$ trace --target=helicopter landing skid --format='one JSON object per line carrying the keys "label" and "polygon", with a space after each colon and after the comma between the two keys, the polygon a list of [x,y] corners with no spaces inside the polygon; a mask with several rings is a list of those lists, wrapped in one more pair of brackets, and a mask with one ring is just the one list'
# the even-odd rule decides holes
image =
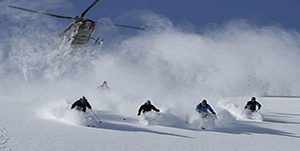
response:
{"label": "helicopter landing skid", "polygon": [[99,37],[96,39],[92,37],[91,39],[95,40],[95,42],[93,46],[84,45],[74,44],[73,42],[74,38],[72,37],[65,36],[63,41],[61,45],[60,46],[59,50],[60,50],[59,56],[68,56],[89,55],[93,57],[95,57],[98,51],[99,52],[100,50],[104,40],[99,41]]}
{"label": "helicopter landing skid", "polygon": [[[92,37],[91,39],[95,40],[95,42],[93,46],[91,53],[90,51],[91,56],[95,56],[98,51],[100,51],[101,47],[103,44],[104,39],[102,39],[99,43],[99,38],[101,37],[99,37],[96,39]],[[99,46],[96,46],[97,45]]]}

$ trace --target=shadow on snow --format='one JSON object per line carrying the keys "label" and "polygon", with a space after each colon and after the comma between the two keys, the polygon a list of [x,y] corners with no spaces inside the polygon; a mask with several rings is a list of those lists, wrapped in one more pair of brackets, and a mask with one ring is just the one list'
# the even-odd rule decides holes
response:
{"label": "shadow on snow", "polygon": [[300,138],[300,136],[298,136],[292,133],[279,130],[272,129],[270,128],[266,128],[258,126],[254,126],[253,123],[254,122],[247,122],[243,121],[243,123],[240,121],[235,121],[233,124],[235,125],[230,127],[224,127],[215,129],[212,131],[218,132],[234,134],[246,134],[250,135],[254,133],[257,134],[265,134],[274,135],[291,137],[296,138]]}
{"label": "shadow on snow", "polygon": [[[291,115],[276,113],[265,113],[265,117],[263,122],[251,121],[241,121],[237,120],[231,121],[222,127],[215,127],[205,131],[211,131],[224,133],[237,134],[249,134],[247,135],[256,134],[265,134],[283,136],[291,137],[296,138],[300,138],[300,137],[292,133],[274,129],[268,128],[263,127],[263,124],[269,122],[269,123],[284,124],[300,124],[299,122],[293,122],[281,120],[277,120],[280,119],[285,118],[285,116],[289,116]],[[101,111],[97,111],[96,114],[100,119],[104,121],[103,123],[96,122],[95,128],[121,131],[138,132],[142,132],[153,133],[161,135],[167,135],[188,138],[192,138],[192,137],[176,134],[156,131],[150,130],[146,128],[142,128],[138,126],[130,125],[128,124],[135,124],[139,123],[138,118],[134,116],[124,120],[124,117],[106,112]],[[177,120],[175,123],[179,121],[178,125],[174,124],[169,125],[165,124],[153,124],[162,126],[175,128],[196,131],[202,131],[201,129],[197,129],[189,127],[184,121]],[[293,116],[299,116],[298,114]]]}
{"label": "shadow on snow", "polygon": [[[265,134],[283,136],[291,137],[296,138],[300,138],[300,136],[297,135],[292,133],[274,129],[263,127],[264,126],[263,124],[273,123],[276,124],[300,124],[299,122],[291,122],[291,120],[284,120],[282,119],[287,119],[294,118],[300,114],[290,114],[267,112],[269,113],[264,113],[264,119],[262,122],[250,121],[232,121],[228,127],[224,127],[215,129],[213,131],[226,133],[237,134],[249,134],[253,133],[260,134]],[[294,116],[292,118],[291,115]]]}
{"label": "shadow on snow", "polygon": [[[118,115],[110,114],[106,112],[101,111],[97,111],[96,114],[103,121],[102,123],[98,122],[96,123],[94,128],[105,129],[128,132],[141,132],[152,133],[162,135],[166,135],[180,137],[188,138],[192,138],[192,137],[176,134],[163,132],[150,130],[146,128],[142,128],[137,126],[129,125],[128,124],[129,123],[138,123],[138,120],[135,118],[131,118],[126,120],[122,120],[125,118]],[[119,124],[113,122],[123,122]],[[124,123],[128,123],[126,124]]]}

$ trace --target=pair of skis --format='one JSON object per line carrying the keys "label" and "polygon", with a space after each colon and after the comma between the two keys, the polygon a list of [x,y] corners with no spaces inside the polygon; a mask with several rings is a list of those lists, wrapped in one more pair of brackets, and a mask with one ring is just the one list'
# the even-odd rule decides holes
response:
{"label": "pair of skis", "polygon": [[[221,127],[223,127],[223,125],[217,116],[218,115],[214,115],[215,118],[218,122]],[[205,127],[201,126],[201,129],[203,130],[207,129]],[[187,121],[184,123],[188,124],[190,122]],[[204,117],[207,118],[207,116]],[[203,119],[203,118],[202,117],[202,119]]]}
{"label": "pair of skis", "polygon": [[[215,117],[221,127],[223,127],[222,123],[220,121],[216,115],[213,117]],[[205,127],[201,126],[201,129],[203,130],[207,129]]]}

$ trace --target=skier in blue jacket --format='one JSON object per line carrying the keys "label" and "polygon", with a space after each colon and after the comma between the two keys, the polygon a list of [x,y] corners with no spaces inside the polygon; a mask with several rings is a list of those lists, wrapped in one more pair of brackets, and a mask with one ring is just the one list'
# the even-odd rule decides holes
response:
{"label": "skier in blue jacket", "polygon": [[212,108],[208,103],[207,105],[207,102],[204,98],[203,101],[196,106],[196,111],[202,115],[202,118],[206,118],[208,115],[208,111],[206,110],[208,110],[213,114],[215,115],[216,114]]}

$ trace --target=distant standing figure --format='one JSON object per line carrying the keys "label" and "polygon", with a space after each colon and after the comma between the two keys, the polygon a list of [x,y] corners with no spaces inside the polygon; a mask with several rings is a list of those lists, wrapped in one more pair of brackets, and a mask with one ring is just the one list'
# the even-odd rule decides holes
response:
{"label": "distant standing figure", "polygon": [[107,86],[107,81],[104,81],[101,86],[98,86],[97,89],[104,88],[109,89],[108,84]]}
{"label": "distant standing figure", "polygon": [[153,105],[152,105],[150,100],[148,100],[142,105],[141,105],[138,111],[138,114],[136,115],[140,116],[141,112],[143,113],[148,112],[152,110],[156,111],[157,112],[161,111],[158,109]]}
{"label": "distant standing figure", "polygon": [[[255,97],[252,97],[252,99],[246,103],[245,109],[248,109],[252,111],[252,112],[259,111],[261,108],[261,104],[258,102],[257,102]],[[258,108],[256,111],[256,106],[258,106]]]}
{"label": "distant standing figure", "polygon": [[208,117],[208,113],[207,109],[208,110],[213,114],[215,115],[216,114],[212,108],[208,103],[207,105],[207,102],[204,98],[203,101],[196,106],[196,111],[201,114],[202,118],[204,118]]}
{"label": "distant standing figure", "polygon": [[91,106],[85,97],[83,95],[83,97],[76,101],[72,104],[71,109],[75,108],[75,106],[77,110],[81,111],[86,112],[86,108],[91,109],[92,107]]}

